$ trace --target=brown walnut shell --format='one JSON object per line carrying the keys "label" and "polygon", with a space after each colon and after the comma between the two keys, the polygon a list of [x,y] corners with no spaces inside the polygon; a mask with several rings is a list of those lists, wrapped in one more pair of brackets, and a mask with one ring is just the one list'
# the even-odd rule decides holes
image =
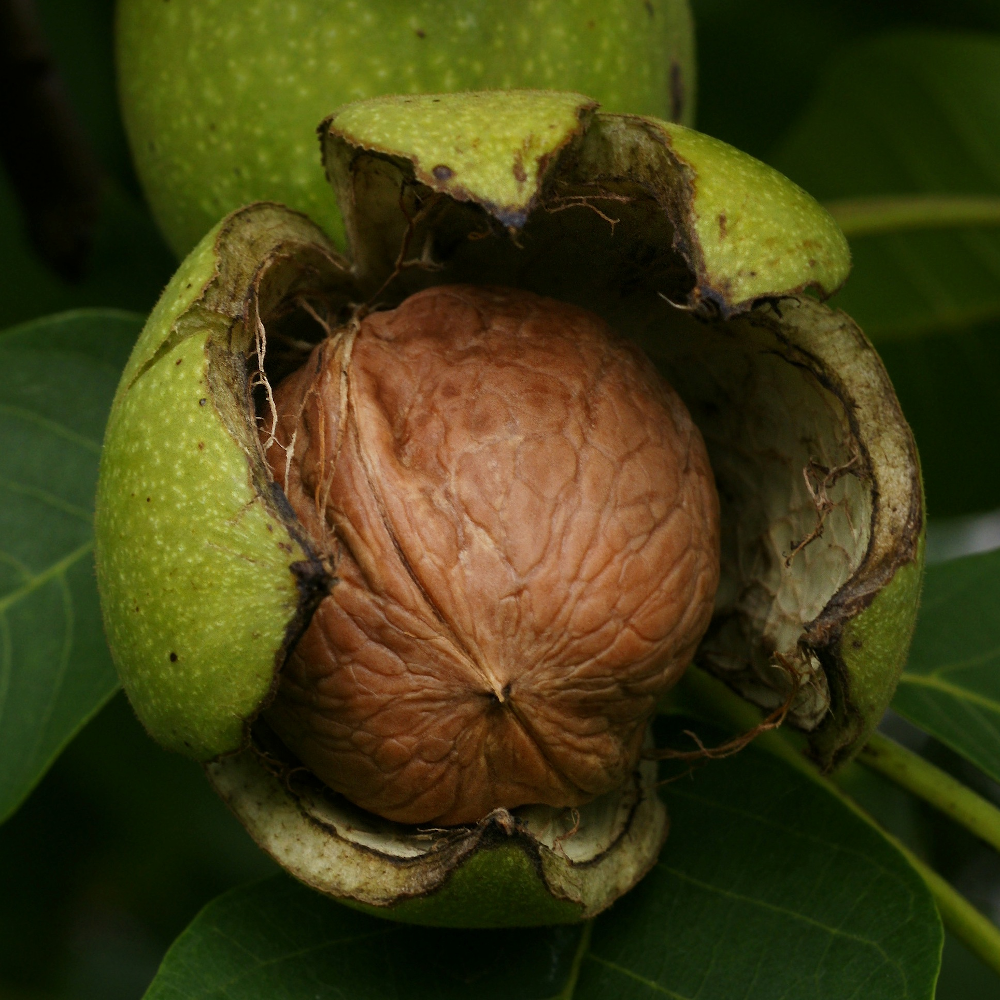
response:
{"label": "brown walnut shell", "polygon": [[476,822],[495,809],[532,804],[578,806],[623,784],[637,764],[644,733],[658,697],[681,677],[709,623],[719,575],[718,500],[704,442],[680,399],[635,346],[617,338],[602,320],[588,311],[524,291],[460,285],[430,288],[327,338],[275,392],[279,420],[266,439],[268,462],[301,521],[335,567],[337,581],[288,659],[266,720],[291,750],[325,783],[362,807],[397,822],[444,825]]}

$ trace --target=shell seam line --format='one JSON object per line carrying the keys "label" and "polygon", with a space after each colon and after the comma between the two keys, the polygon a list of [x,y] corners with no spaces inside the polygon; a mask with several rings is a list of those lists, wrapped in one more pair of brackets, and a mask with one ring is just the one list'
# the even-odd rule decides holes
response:
{"label": "shell seam line", "polygon": [[[453,623],[445,614],[416,571],[405,551],[389,515],[378,481],[361,438],[360,423],[356,408],[356,402],[349,393],[347,399],[349,410],[345,417],[345,435],[349,433],[353,437],[365,481],[376,507],[380,521],[408,577],[420,595],[430,612],[445,631],[445,636],[480,676],[484,673],[479,661],[463,641]],[[487,675],[485,679],[489,682],[494,679]]]}

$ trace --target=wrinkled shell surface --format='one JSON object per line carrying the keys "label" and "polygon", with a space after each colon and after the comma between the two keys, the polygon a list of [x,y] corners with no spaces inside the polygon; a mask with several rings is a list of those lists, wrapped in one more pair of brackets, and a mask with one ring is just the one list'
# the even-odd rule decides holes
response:
{"label": "wrinkled shell surface", "polygon": [[637,762],[645,726],[658,696],[680,677],[709,621],[719,570],[718,502],[704,444],[679,398],[635,348],[617,340],[600,318],[576,307],[513,290],[451,286],[428,290],[322,343],[276,393],[280,421],[267,458],[297,513],[335,565],[338,581],[286,664],[267,722],[324,782],[370,811],[401,822],[451,824],[477,821],[496,808],[535,803],[574,807],[622,784]]}

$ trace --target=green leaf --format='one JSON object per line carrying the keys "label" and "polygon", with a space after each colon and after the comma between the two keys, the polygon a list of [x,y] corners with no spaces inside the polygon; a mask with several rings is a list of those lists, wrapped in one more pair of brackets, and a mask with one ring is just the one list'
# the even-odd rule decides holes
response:
{"label": "green leaf", "polygon": [[909,661],[892,704],[896,711],[959,753],[995,780],[1000,782],[1000,613],[1000,550],[948,561],[929,568]]}
{"label": "green leaf", "polygon": [[14,817],[0,828],[0,918],[0,996],[5,1000],[137,1000],[149,985],[167,948],[205,904],[229,888],[276,873],[277,867],[255,845],[208,784],[198,764],[160,748],[145,732],[120,691],[73,740]]}
{"label": "green leaf", "polygon": [[[810,107],[770,159],[774,164],[822,200],[869,195],[933,194],[1000,195],[1000,105],[993,98],[1000,86],[1000,40],[988,37],[929,34],[899,35],[858,44],[831,67]],[[873,338],[908,337],[919,331],[957,328],[1000,316],[1000,230],[969,227],[856,238],[852,243],[855,273],[835,302],[855,317]]]}
{"label": "green leaf", "polygon": [[171,948],[146,997],[175,1000],[194,998],[291,1000],[316,996],[362,998],[403,997],[463,998],[473,994],[483,1000],[513,997],[525,1000],[545,1000],[558,995],[567,981],[583,928],[578,926],[515,931],[443,931],[413,927],[359,914],[324,898],[282,875],[225,894],[207,906]]}
{"label": "green leaf", "polygon": [[[964,226],[913,231],[906,220],[897,234],[858,236],[850,241],[854,262],[851,278],[832,302],[856,318],[880,350],[921,450],[931,516],[946,516],[995,507],[1000,501],[1000,464],[982,460],[982,435],[1000,434],[1000,399],[995,390],[1000,372],[1000,228]],[[930,194],[984,196],[977,209],[985,223],[1000,191],[1000,104],[993,98],[1000,88],[1000,41],[988,36],[909,34],[862,42],[831,67],[810,107],[769,160],[821,199]],[[937,206],[955,214],[958,203],[945,198]]]}
{"label": "green leaf", "polygon": [[835,1000],[855,996],[873,1000],[932,998],[942,943],[941,926],[926,886],[891,845],[822,787],[777,760],[751,749],[735,758],[716,762],[665,788],[673,827],[659,864],[641,884],[587,929],[566,928],[520,931],[443,931],[399,925],[355,913],[281,877],[232,891],[209,905],[173,945],[147,995],[147,1000],[311,1000],[315,997],[386,998],[518,997],[593,1000],[666,997],[705,1000]]}
{"label": "green leaf", "polygon": [[0,822],[14,811],[68,741],[116,689],[117,681],[103,637],[92,563],[92,509],[103,429],[121,369],[143,322],[142,317],[112,310],[65,313],[0,333],[0,417],[0,667]]}

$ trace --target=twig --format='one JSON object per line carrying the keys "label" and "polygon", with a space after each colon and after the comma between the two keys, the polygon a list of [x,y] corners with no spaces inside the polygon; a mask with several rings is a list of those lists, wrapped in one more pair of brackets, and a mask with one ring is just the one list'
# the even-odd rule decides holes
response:
{"label": "twig", "polygon": [[1000,225],[1000,197],[985,195],[927,194],[921,195],[880,196],[852,198],[826,203],[826,207],[848,237],[895,233],[917,229],[984,226]]}
{"label": "twig", "polygon": [[879,733],[874,733],[860,754],[858,762],[882,774],[920,798],[932,805],[994,848],[1000,851],[1000,809],[960,782],[915,753]]}

